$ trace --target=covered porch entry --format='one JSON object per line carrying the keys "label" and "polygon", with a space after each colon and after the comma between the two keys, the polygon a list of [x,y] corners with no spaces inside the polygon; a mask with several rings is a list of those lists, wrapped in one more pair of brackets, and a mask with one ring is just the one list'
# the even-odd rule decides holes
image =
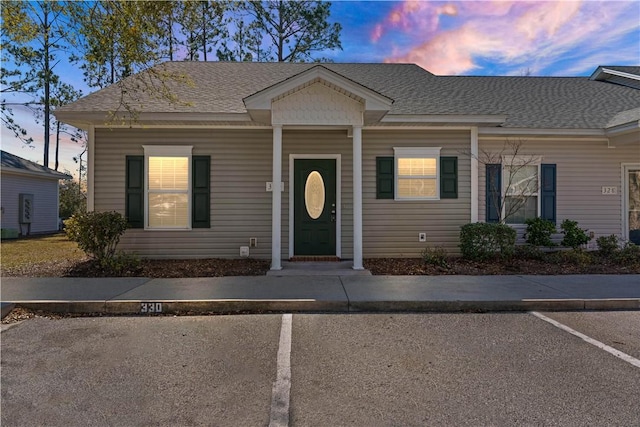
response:
{"label": "covered porch entry", "polygon": [[[288,79],[245,98],[244,102],[254,121],[269,122],[273,131],[272,166],[272,239],[271,270],[277,271],[282,269],[282,254],[291,258],[298,256],[342,258],[343,202],[342,193],[351,193],[351,214],[350,227],[352,260],[351,269],[363,271],[362,254],[362,128],[365,124],[377,122],[389,111],[392,100],[380,94],[319,65]],[[346,153],[351,159],[349,179],[342,180],[344,175],[342,159],[345,146],[337,147],[333,151],[320,143],[300,141],[288,142],[288,135],[297,131],[311,131],[318,134],[339,132],[351,142],[351,149]],[[283,210],[287,204],[288,250],[283,251]],[[288,198],[283,201],[284,179],[283,158],[288,160]],[[283,153],[283,139],[288,149]],[[349,182],[348,189],[343,185],[343,181]]]}

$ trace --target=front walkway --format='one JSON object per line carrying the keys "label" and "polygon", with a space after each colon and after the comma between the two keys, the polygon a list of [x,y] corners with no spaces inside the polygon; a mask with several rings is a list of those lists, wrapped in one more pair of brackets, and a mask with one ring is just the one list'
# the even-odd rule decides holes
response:
{"label": "front walkway", "polygon": [[353,312],[370,311],[520,311],[539,310],[640,309],[640,275],[496,276],[371,276],[367,275],[299,276],[268,276],[167,279],[127,278],[2,278],[2,301],[29,308],[55,312],[129,314],[154,312],[171,313]]}

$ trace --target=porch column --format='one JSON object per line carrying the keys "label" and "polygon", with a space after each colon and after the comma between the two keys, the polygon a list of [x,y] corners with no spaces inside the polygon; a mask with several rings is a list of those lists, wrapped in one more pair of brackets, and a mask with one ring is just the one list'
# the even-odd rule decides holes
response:
{"label": "porch column", "polygon": [[353,268],[355,270],[364,270],[363,266],[362,251],[363,247],[362,238],[362,126],[354,126],[353,129]]}
{"label": "porch column", "polygon": [[272,242],[272,257],[271,270],[281,270],[281,200],[282,160],[282,125],[275,125],[273,128],[273,149],[272,172],[272,230],[271,234]]}
{"label": "porch column", "polygon": [[471,166],[471,198],[470,202],[471,210],[470,222],[473,223],[478,222],[479,187],[478,189],[479,182],[478,161],[479,150],[478,143],[478,127],[472,127],[470,132],[471,142],[471,160],[470,158]]}

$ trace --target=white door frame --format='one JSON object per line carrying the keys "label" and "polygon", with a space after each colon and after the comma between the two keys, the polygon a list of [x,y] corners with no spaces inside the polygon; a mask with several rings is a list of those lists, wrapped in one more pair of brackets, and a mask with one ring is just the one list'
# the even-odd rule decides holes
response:
{"label": "white door frame", "polygon": [[341,259],[341,154],[289,154],[289,219],[288,223],[289,231],[289,258],[295,257],[294,250],[294,175],[294,159],[336,159],[336,256]]}
{"label": "white door frame", "polygon": [[640,170],[640,163],[621,163],[622,199],[622,229],[621,236],[626,242],[629,238],[629,218],[628,220],[629,212],[629,184],[628,175],[631,170]]}

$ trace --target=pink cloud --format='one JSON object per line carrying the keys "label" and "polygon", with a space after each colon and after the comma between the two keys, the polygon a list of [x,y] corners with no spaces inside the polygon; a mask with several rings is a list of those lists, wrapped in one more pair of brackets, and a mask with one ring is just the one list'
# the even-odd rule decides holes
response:
{"label": "pink cloud", "polygon": [[[460,25],[444,32],[438,28],[437,21],[447,5],[439,6],[430,3],[428,7],[410,9],[423,17],[399,14],[408,22],[415,23],[423,21],[431,23],[426,32],[417,31],[411,24],[403,28],[403,34],[416,42],[408,49],[393,49],[393,53],[385,62],[406,62],[415,63],[436,74],[461,74],[478,68],[477,59],[483,58],[495,61],[508,61],[513,64],[534,64],[538,68],[544,68],[545,64],[567,55],[586,42],[590,46],[600,46],[603,39],[611,40],[612,34],[639,28],[637,17],[631,11],[632,2],[555,1],[535,2],[511,1],[489,1],[485,2],[460,2],[454,5]],[[411,8],[405,3],[398,11],[406,11]],[[610,26],[613,20],[620,29]],[[389,31],[389,20],[383,30]],[[381,28],[380,37],[385,33]]]}
{"label": "pink cloud", "polygon": [[382,36],[385,33],[398,28],[404,32],[413,32],[417,31],[423,34],[435,32],[438,28],[441,15],[455,16],[457,13],[457,7],[452,4],[439,5],[429,1],[422,1],[406,0],[391,11],[383,23],[376,25],[371,36],[372,42],[377,42]]}
{"label": "pink cloud", "polygon": [[461,70],[468,71],[476,68],[473,59],[474,52],[480,51],[487,53],[499,51],[501,45],[498,39],[484,36],[470,26],[465,26],[455,31],[439,34],[423,44],[411,50],[406,54],[388,58],[385,62],[415,63],[435,74],[439,75],[456,74]]}

